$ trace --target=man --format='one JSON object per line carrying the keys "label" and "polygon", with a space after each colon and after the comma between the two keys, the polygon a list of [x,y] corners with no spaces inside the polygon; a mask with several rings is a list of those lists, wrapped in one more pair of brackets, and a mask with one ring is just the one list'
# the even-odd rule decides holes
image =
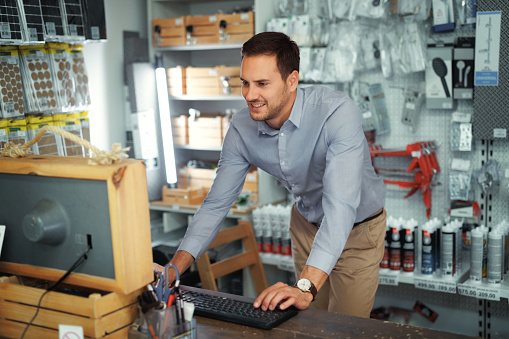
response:
{"label": "man", "polygon": [[242,190],[244,179],[252,164],[277,178],[293,195],[295,202],[292,211],[290,229],[298,288],[279,282],[264,290],[255,301],[254,306],[274,310],[279,303],[281,310],[293,305],[299,309],[316,308],[364,317],[369,317],[378,283],[378,270],[384,248],[385,222],[385,187],[381,179],[375,174],[362,128],[361,117],[353,101],[345,94],[320,87],[298,88],[299,47],[283,33],[265,32],[256,35],[244,44],[241,53],[242,61],[241,70],[242,92],[248,106],[235,114],[224,141],[216,177],[208,195],[190,223],[187,233],[171,262],[182,272],[206,250],[215,237],[225,216]]}

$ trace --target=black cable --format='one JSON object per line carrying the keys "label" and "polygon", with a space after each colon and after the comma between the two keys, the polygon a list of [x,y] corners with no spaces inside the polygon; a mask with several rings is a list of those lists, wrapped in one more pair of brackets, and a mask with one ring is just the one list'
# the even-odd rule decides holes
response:
{"label": "black cable", "polygon": [[36,312],[30,321],[27,325],[21,336],[21,339],[23,339],[28,329],[32,324],[39,312],[42,301],[42,300],[47,293],[53,290],[71,273],[79,267],[83,262],[86,258],[87,253],[90,251],[91,247],[89,246],[87,249],[67,271],[63,276],[46,290],[41,296],[38,303],[37,307]]}

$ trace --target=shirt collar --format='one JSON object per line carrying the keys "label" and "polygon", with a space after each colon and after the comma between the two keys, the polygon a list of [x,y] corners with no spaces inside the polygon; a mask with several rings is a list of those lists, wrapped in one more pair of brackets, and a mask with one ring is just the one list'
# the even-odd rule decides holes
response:
{"label": "shirt collar", "polygon": [[[299,128],[302,117],[302,104],[303,100],[304,92],[301,88],[297,88],[296,92],[296,96],[292,110],[290,116],[287,120],[290,122],[298,128]],[[264,122],[266,121],[257,121],[258,127],[258,134],[266,134],[273,135],[278,133],[278,131],[273,129]]]}

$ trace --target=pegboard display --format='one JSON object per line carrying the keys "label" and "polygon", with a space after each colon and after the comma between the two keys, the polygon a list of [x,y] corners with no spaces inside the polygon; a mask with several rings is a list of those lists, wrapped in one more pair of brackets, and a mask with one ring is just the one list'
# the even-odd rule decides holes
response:
{"label": "pegboard display", "polygon": [[488,214],[487,226],[495,226],[504,220],[509,221],[509,141],[497,140],[499,141],[492,141],[488,142],[488,159],[495,159],[498,163],[500,167],[500,185],[497,192],[492,194],[487,197],[488,199],[487,203],[489,206],[490,210]]}
{"label": "pegboard display", "polygon": [[[401,77],[390,80],[384,78],[381,72],[377,73],[361,74],[359,80],[361,91],[363,86],[377,83],[381,83],[384,91],[386,104],[390,123],[390,132],[376,137],[375,144],[380,145],[385,149],[403,149],[409,144],[422,141],[433,141],[437,147],[436,152],[441,171],[434,178],[435,183],[432,187],[432,200],[431,217],[442,219],[447,215],[450,203],[449,196],[449,177],[451,158],[469,159],[471,163],[471,169],[479,169],[482,160],[486,158],[485,145],[480,141],[474,141],[472,151],[465,152],[451,151],[450,138],[452,112],[473,113],[472,100],[458,100],[454,110],[429,110],[423,105],[416,128],[412,130],[409,126],[401,123],[404,103],[404,93],[406,88],[418,88],[425,81],[423,72],[411,74],[405,77]],[[414,218],[422,225],[427,219],[422,192],[417,192],[408,198],[403,198],[411,189],[403,189],[393,185],[387,185],[386,206],[387,214],[407,219]],[[390,158],[395,168],[401,168],[401,159]],[[408,178],[400,178],[397,180],[412,180]]]}

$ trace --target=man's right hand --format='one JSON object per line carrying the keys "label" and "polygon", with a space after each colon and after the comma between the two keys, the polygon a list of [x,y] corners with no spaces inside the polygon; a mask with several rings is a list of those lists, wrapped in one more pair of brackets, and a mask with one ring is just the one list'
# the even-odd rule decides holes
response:
{"label": "man's right hand", "polygon": [[[195,260],[192,255],[185,251],[177,251],[171,260],[170,263],[174,265],[178,268],[180,274],[187,270]],[[172,285],[176,279],[176,271],[172,268],[168,268],[168,276],[166,279],[168,286]],[[160,265],[156,263],[153,263],[153,270],[161,272],[165,275],[165,267]]]}

